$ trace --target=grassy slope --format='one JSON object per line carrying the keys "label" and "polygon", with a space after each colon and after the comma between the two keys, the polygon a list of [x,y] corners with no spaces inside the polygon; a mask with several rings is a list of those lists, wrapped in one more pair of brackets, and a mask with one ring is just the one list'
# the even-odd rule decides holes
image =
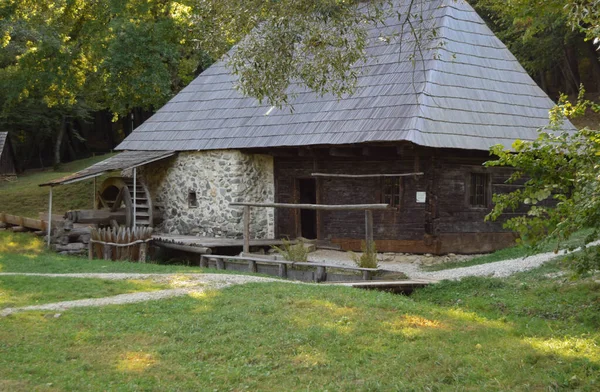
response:
{"label": "grassy slope", "polygon": [[[48,188],[37,185],[59,178],[88,167],[111,156],[108,154],[64,164],[59,172],[51,170],[21,174],[15,182],[0,182],[0,212],[29,217],[37,218],[39,212],[48,212]],[[53,196],[53,214],[61,214],[71,209],[84,208],[91,208],[93,198],[92,179],[69,185],[56,187]]]}
{"label": "grassy slope", "polygon": [[170,265],[142,264],[127,262],[118,262],[99,260],[90,261],[86,259],[68,256],[59,255],[53,252],[46,251],[44,242],[39,238],[29,234],[6,232],[0,232],[0,272],[29,272],[52,273],[111,272],[165,273],[188,272],[202,272],[201,268],[192,268],[181,265]]}
{"label": "grassy slope", "polygon": [[28,306],[56,302],[88,298],[98,298],[133,292],[150,291],[169,288],[168,285],[161,285],[147,281],[138,281],[134,280],[124,281],[117,281],[94,279],[60,278],[50,278],[26,276],[0,276],[0,308]]}
{"label": "grassy slope", "polygon": [[[535,253],[531,247],[520,245],[504,249],[488,254],[471,259],[467,261],[459,262],[449,262],[442,264],[429,266],[425,266],[424,269],[430,271],[436,271],[464,267],[506,260],[526,257],[536,253],[540,253],[553,252],[556,248],[556,242],[550,242],[541,245],[539,250]],[[585,237],[592,233],[592,229],[586,229],[573,234],[573,236],[567,241],[561,244],[563,248],[573,246],[578,247],[583,245]]]}
{"label": "grassy slope", "polygon": [[[337,390],[359,391],[422,390],[598,390],[600,379],[600,284],[593,279],[571,282],[562,277],[557,263],[506,279],[472,278],[459,282],[446,282],[421,291],[410,297],[339,287],[280,283],[237,286],[208,294],[138,304],[68,310],[58,320],[40,312],[27,312],[0,319],[0,390],[22,391],[41,390],[67,391],[72,390],[238,390],[276,391]],[[91,262],[41,253],[22,236],[16,236],[0,250],[0,265],[8,270],[18,269],[19,262],[39,271],[118,269],[122,263],[130,271],[166,267],[129,263]]]}

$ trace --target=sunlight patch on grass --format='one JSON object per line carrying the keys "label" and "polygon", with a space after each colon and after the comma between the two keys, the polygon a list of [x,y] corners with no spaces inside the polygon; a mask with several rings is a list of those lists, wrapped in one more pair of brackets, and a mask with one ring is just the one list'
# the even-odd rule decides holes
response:
{"label": "sunlight patch on grass", "polygon": [[303,345],[296,348],[297,353],[291,360],[294,365],[304,368],[312,368],[327,365],[327,357],[323,352],[319,351],[314,347],[305,345]]}
{"label": "sunlight patch on grass", "polygon": [[453,319],[458,320],[462,322],[474,323],[476,324],[470,324],[472,328],[474,326],[488,328],[494,328],[502,330],[507,330],[512,329],[510,325],[502,321],[488,319],[477,314],[477,313],[465,311],[461,309],[457,308],[452,308],[454,309],[449,309],[443,312]]}
{"label": "sunlight patch on grass", "polygon": [[[291,301],[288,305],[290,309],[296,309],[295,315],[291,317],[293,321],[299,328],[306,328],[317,325],[340,332],[347,333],[351,332],[350,326],[356,314],[356,309],[344,306],[339,306],[334,303],[329,301],[313,299],[314,300],[301,300]],[[327,315],[327,317],[323,317],[316,319],[310,317],[306,317],[306,313],[316,312],[320,314]]]}
{"label": "sunlight patch on grass", "polygon": [[411,336],[415,336],[415,330],[428,329],[448,329],[445,325],[439,321],[435,320],[431,320],[417,315],[405,315],[400,317],[383,323],[384,328],[391,332]]}
{"label": "sunlight patch on grass", "polygon": [[194,291],[187,294],[191,297],[195,299],[205,299],[209,296],[208,295],[206,291]]}
{"label": "sunlight patch on grass", "polygon": [[150,353],[138,352],[128,352],[121,355],[117,363],[117,370],[123,372],[127,372],[140,373],[155,365],[158,361],[155,355]]}
{"label": "sunlight patch on grass", "polygon": [[44,242],[40,238],[32,236],[17,235],[10,233],[0,236],[0,253],[34,254],[35,255],[41,253],[44,249]]}
{"label": "sunlight patch on grass", "polygon": [[532,337],[522,340],[535,349],[547,354],[551,354],[565,358],[585,358],[593,362],[600,363],[600,348],[593,339],[579,337],[543,338]]}

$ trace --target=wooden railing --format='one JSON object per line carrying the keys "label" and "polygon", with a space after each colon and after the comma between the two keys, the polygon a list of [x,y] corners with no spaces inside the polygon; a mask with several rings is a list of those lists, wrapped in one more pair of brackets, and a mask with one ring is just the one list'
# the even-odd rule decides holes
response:
{"label": "wooden railing", "polygon": [[48,228],[48,221],[30,218],[2,213],[0,213],[0,222],[26,230],[27,229],[31,230],[44,231]]}

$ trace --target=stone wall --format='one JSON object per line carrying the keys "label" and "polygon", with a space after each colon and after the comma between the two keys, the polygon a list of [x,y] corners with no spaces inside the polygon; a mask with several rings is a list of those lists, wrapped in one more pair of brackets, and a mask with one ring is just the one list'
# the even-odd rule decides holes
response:
{"label": "stone wall", "polygon": [[[274,202],[273,158],[266,155],[245,154],[237,150],[222,150],[220,151],[181,152],[175,157],[149,164],[140,173],[150,190],[153,200],[160,208],[163,221],[157,229],[162,232],[174,234],[192,234],[215,237],[242,238],[243,228],[243,213],[241,207],[229,207],[230,202]],[[270,208],[251,208],[251,233],[253,238],[274,238],[274,211]],[[190,192],[195,192],[197,207],[190,206]]]}

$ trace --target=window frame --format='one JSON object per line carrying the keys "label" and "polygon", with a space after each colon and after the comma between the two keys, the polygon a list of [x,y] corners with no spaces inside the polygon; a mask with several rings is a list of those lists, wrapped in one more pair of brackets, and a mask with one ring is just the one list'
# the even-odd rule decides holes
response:
{"label": "window frame", "polygon": [[[465,204],[468,208],[473,209],[488,209],[492,207],[492,197],[491,174],[484,169],[475,170],[471,169],[467,174],[465,180]],[[473,190],[473,180],[474,176],[478,176],[484,179],[485,183],[483,185],[483,192],[484,204],[472,204],[472,196],[478,196],[471,193],[475,190]]]}
{"label": "window frame", "polygon": [[[394,176],[392,177],[382,177],[380,183],[380,202],[384,204],[388,204],[391,208],[400,209],[403,204],[404,194],[404,188],[403,177]],[[398,182],[396,184],[388,185],[388,181]],[[391,190],[392,189],[391,193],[387,192],[389,185]],[[389,195],[390,197],[390,202],[385,201]],[[394,188],[397,192],[393,192]]]}

